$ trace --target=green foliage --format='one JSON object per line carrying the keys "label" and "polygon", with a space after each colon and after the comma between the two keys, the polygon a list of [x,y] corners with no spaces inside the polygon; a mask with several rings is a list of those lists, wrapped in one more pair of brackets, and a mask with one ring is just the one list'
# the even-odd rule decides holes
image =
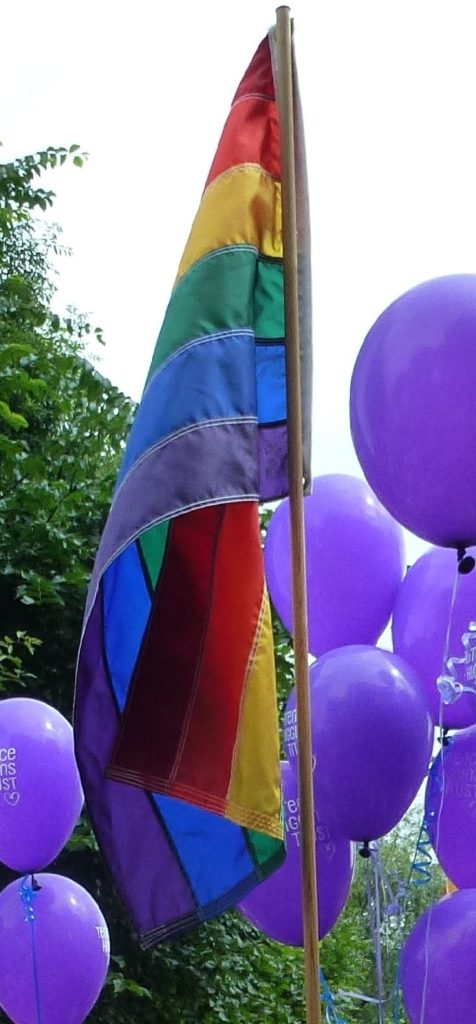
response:
{"label": "green foliage", "polygon": [[[385,996],[388,1002],[386,1020],[387,1024],[393,1024],[391,996],[397,974],[400,951],[405,937],[424,909],[444,894],[445,878],[439,866],[433,861],[430,880],[420,885],[414,873],[410,882],[410,872],[421,824],[422,808],[416,805],[391,834],[381,841],[381,854],[383,866],[393,891],[397,891],[399,883],[409,883],[406,897],[402,899],[403,913],[400,919],[396,916],[384,917],[381,935],[382,940]],[[340,990],[361,993],[373,997],[377,996],[377,981],[367,902],[367,882],[374,886],[372,862],[357,856],[355,876],[349,900],[344,913],[332,931],[322,942],[322,963],[334,994]],[[348,1024],[374,1024],[376,1017],[375,1006],[358,1000],[338,1000],[341,1013]],[[401,1024],[407,1021],[402,1011]]]}
{"label": "green foliage", "polygon": [[28,680],[36,680],[34,674],[27,672],[23,663],[23,658],[27,655],[33,655],[36,649],[42,642],[36,638],[31,637],[21,630],[17,630],[14,637],[4,636],[0,641],[0,692],[10,695],[18,688],[26,687]]}
{"label": "green foliage", "polygon": [[34,186],[34,179],[45,169],[63,163],[69,155],[78,156],[77,145],[70,150],[54,149],[0,167],[0,208],[5,214],[0,232],[0,512],[4,526],[0,538],[0,569],[3,629],[13,636],[19,631],[42,638],[42,646],[35,659],[36,691],[67,714],[71,713],[75,655],[80,629],[85,590],[102,527],[106,517],[121,450],[131,420],[133,405],[96,371],[88,360],[87,341],[101,339],[101,334],[75,313],[63,319],[51,311],[51,258],[58,250],[58,228],[36,223],[33,213],[51,203],[54,195]]}
{"label": "green foliage", "polygon": [[[35,220],[36,213],[50,208],[54,193],[41,187],[41,173],[70,159],[79,166],[84,160],[77,146],[46,151],[0,166],[0,515],[0,602],[2,610],[0,649],[0,694],[28,694],[49,702],[70,717],[72,709],[74,670],[87,584],[133,412],[132,404],[94,369],[88,344],[101,342],[101,333],[76,313],[61,319],[50,309],[54,284],[50,262],[60,249],[58,228]],[[112,944],[111,972],[103,994],[90,1019],[93,1024],[213,1024],[304,1023],[302,951],[285,948],[263,937],[236,913],[227,914],[184,939],[142,952],[116,895],[85,814],[68,846],[53,868],[74,878],[96,897],[108,921]],[[364,894],[364,864],[359,861],[356,880],[346,913],[322,946],[324,967],[332,987],[375,993],[375,978]],[[274,615],[279,704],[281,712],[293,682],[293,661],[289,635]],[[382,847],[390,870],[407,871],[414,843],[414,822],[403,826]],[[406,923],[442,889],[439,877],[432,887],[411,892]],[[385,938],[388,948],[388,988],[395,970],[400,939],[389,924]],[[375,1011],[363,1004],[345,1004],[348,1023],[373,1020]],[[12,875],[4,870],[0,881],[7,882]],[[263,534],[270,513],[263,513]]]}
{"label": "green foliage", "polygon": [[[0,597],[4,639],[0,641],[0,686],[4,693],[32,695],[53,704],[69,717],[72,709],[74,669],[87,585],[102,526],[106,518],[122,450],[132,417],[132,404],[100,376],[88,360],[87,343],[102,338],[77,314],[63,320],[51,311],[52,281],[50,259],[59,249],[58,229],[34,221],[35,211],[51,204],[54,195],[34,186],[41,168],[63,162],[64,150],[47,152],[0,167],[0,506],[3,528],[0,538]],[[98,1024],[192,1022],[280,1020],[303,1020],[301,953],[282,950],[256,933],[238,914],[227,915],[179,942],[142,952],[116,895],[85,815],[71,841],[53,868],[82,883],[97,899],[108,921],[112,943],[112,967],[106,988],[90,1019]],[[289,646],[283,633],[280,657],[287,670],[284,689],[289,690]],[[4,870],[1,881],[7,882],[12,875]],[[276,1016],[276,999],[283,1008]]]}

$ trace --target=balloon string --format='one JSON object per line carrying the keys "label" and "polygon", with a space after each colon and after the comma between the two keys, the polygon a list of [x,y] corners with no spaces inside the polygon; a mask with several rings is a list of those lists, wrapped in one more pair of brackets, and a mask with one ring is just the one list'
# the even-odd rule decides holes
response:
{"label": "balloon string", "polygon": [[376,947],[377,982],[379,1003],[379,1024],[384,1024],[384,992],[381,935],[382,931],[382,925],[380,893],[379,855],[378,846],[373,858],[374,874],[375,902],[375,922],[376,926],[375,931]]}
{"label": "balloon string", "polygon": [[321,967],[320,973],[321,1001],[325,1011],[325,1020],[326,1024],[346,1024],[345,1020],[338,1014],[335,997],[332,992],[322,969]]}
{"label": "balloon string", "polygon": [[33,875],[31,875],[31,882],[28,881],[28,876],[22,879],[19,890],[24,909],[24,922],[30,925],[34,990],[35,996],[36,1018],[36,1024],[42,1024],[38,963],[36,943],[36,932],[35,927],[36,917],[34,905],[40,887],[36,882]]}
{"label": "balloon string", "polygon": [[401,960],[403,944],[403,919],[410,892],[412,886],[420,887],[431,882],[433,875],[433,859],[431,855],[431,844],[425,815],[424,814],[419,831],[414,854],[406,882],[402,882],[396,897],[395,914],[399,919],[400,925],[400,948],[395,979],[392,991],[391,999],[393,1008],[393,1024],[400,1024],[401,1018],[401,973],[402,965]]}
{"label": "balloon string", "polygon": [[[434,848],[438,856],[439,842],[443,807],[445,792],[445,754],[446,740],[443,719],[444,703],[440,692],[439,711],[439,736],[441,747],[441,789],[436,824]],[[425,1016],[429,979],[429,944],[431,924],[434,904],[431,904],[429,909],[426,923],[424,951],[424,973],[421,1008],[419,1024],[425,1024]],[[461,574],[459,570],[460,552],[458,552],[457,565],[453,587],[443,654],[442,674],[445,671],[449,656],[449,651],[454,612]]]}
{"label": "balloon string", "polygon": [[401,962],[402,950],[400,949],[397,966],[397,970],[394,988],[392,996],[393,1010],[392,1016],[393,1020],[393,1024],[400,1024],[401,1018],[401,982],[402,964]]}
{"label": "balloon string", "polygon": [[426,884],[431,881],[433,861],[431,854],[431,842],[429,834],[425,815],[424,814],[416,846],[415,855],[410,874],[410,881],[416,886],[421,886]]}
{"label": "balloon string", "polygon": [[366,870],[366,884],[368,911],[370,927],[375,959],[378,998],[377,1002],[378,1006],[379,1024],[384,1024],[385,1008],[381,932],[382,926],[380,895],[380,885],[381,873],[379,869],[379,850],[378,846],[371,848],[371,859],[367,861]]}

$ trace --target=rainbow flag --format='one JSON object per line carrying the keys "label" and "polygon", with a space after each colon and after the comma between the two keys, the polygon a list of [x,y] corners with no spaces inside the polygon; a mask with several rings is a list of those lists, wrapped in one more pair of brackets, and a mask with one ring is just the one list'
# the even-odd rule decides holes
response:
{"label": "rainbow flag", "polygon": [[[278,728],[271,619],[263,572],[258,501],[284,496],[287,489],[287,448],[279,123],[271,55],[273,43],[268,37],[260,45],[236,93],[179,270],[130,437],[91,580],[78,663],[75,709],[76,751],[93,828],[119,891],[144,945],[178,934],[232,906],[281,863],[283,856]],[[306,188],[300,190],[303,282],[307,265]],[[304,379],[310,381],[309,362],[304,364]],[[303,344],[303,360],[309,360],[309,345]]]}

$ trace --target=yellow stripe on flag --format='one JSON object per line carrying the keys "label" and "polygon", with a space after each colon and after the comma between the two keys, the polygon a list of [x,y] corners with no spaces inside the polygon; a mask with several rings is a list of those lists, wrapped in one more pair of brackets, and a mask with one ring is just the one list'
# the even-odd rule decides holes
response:
{"label": "yellow stripe on flag", "polygon": [[[279,768],[279,730],[270,724],[277,721],[273,714],[274,688],[268,684],[275,673],[271,616],[268,595],[264,590],[263,601],[249,673],[243,699],[227,804],[226,816],[235,816],[237,808],[257,808],[256,812],[251,811],[247,817],[246,826],[257,830],[264,829],[278,838],[282,838],[281,801],[281,788]],[[268,727],[263,730],[263,722],[268,723]],[[272,829],[273,818],[276,826]]]}
{"label": "yellow stripe on flag", "polygon": [[243,164],[225,172],[212,182],[205,192],[191,231],[179,268],[176,284],[193,265],[209,253],[228,246],[244,244],[253,246],[264,256],[282,258],[281,184],[257,165]]}

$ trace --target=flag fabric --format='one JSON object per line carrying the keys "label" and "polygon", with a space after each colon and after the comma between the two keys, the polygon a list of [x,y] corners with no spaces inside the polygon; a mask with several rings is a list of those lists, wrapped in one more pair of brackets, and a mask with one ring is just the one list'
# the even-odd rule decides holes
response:
{"label": "flag fabric", "polygon": [[115,882],[144,945],[176,935],[236,904],[249,890],[281,863],[283,857],[278,730],[271,617],[264,579],[258,501],[284,496],[287,488],[286,396],[279,126],[270,38],[266,38],[258,49],[236,93],[185,250],[128,443],[90,585],[78,662],[75,705],[76,751],[90,817]]}

